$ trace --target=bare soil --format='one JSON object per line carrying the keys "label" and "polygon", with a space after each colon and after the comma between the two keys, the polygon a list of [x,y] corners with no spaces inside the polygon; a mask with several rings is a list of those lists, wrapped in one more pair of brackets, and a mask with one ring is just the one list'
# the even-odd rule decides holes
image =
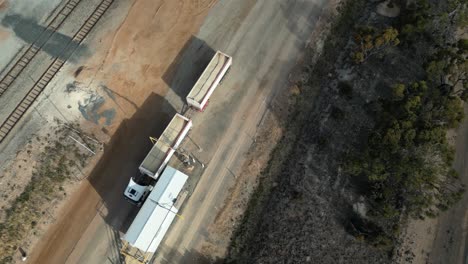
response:
{"label": "bare soil", "polygon": [[[55,222],[59,208],[67,201],[70,194],[72,194],[89,170],[100,156],[99,147],[99,142],[94,142],[90,144],[82,139],[85,135],[76,130],[72,130],[59,123],[55,123],[55,125],[47,127],[30,139],[23,149],[18,152],[15,159],[5,168],[4,172],[0,176],[0,191],[3,195],[1,201],[0,222],[11,225],[13,220],[18,221],[24,221],[20,224],[26,226],[27,236],[21,237],[22,233],[17,234],[14,240],[1,240],[6,244],[20,247],[26,252],[30,252],[31,248],[37,243],[46,230]],[[33,209],[37,212],[42,212],[42,214],[38,219],[34,214],[27,217],[16,217],[12,218],[7,216],[8,210],[20,195],[24,193],[26,187],[31,184],[35,184],[42,179],[36,178],[43,173],[44,166],[48,161],[44,159],[45,153],[54,151],[58,157],[67,157],[66,168],[70,173],[67,180],[57,185],[53,193],[32,193],[27,196],[34,197],[35,201],[30,201],[28,207]],[[96,148],[97,155],[92,155],[85,149],[75,143],[69,136],[73,137],[77,140],[91,148]],[[20,263],[20,253],[17,251],[13,262]],[[55,147],[59,142],[61,147],[59,150]]]}
{"label": "bare soil", "polygon": [[[224,202],[224,206],[219,210],[213,222],[209,227],[208,231],[210,235],[209,240],[202,243],[200,254],[214,258],[224,258],[229,247],[235,228],[240,223],[249,203],[248,203],[258,186],[261,173],[266,167],[270,159],[270,155],[277,143],[283,135],[284,124],[279,123],[283,119],[279,116],[272,115],[271,112],[266,112],[261,125],[247,155],[245,164],[243,165],[240,173],[236,175],[236,180],[234,185],[229,190],[229,196]],[[282,109],[283,118],[288,115],[289,100],[295,101],[292,90],[285,89],[276,99],[271,105],[277,109]]]}
{"label": "bare soil", "polygon": [[4,0],[0,1],[0,10],[3,10],[7,8],[8,6],[8,2],[7,0]]}
{"label": "bare soil", "polygon": [[[115,141],[125,144],[127,138],[133,138],[132,133],[127,134],[120,132],[118,136],[113,137],[117,129],[131,131],[130,124],[122,124],[124,120],[133,116],[149,98],[165,96],[170,78],[170,65],[177,63],[178,53],[197,31],[201,22],[215,1],[161,1],[145,0],[134,2],[124,20],[116,31],[108,30],[105,26],[95,29],[100,32],[90,44],[97,50],[92,57],[70,70],[69,74],[75,76],[75,81],[78,91],[99,91],[108,95],[111,100],[106,100],[100,108],[117,108],[116,114],[109,125],[103,125],[105,118],[98,117],[98,126],[88,121],[83,121],[79,124],[87,131],[97,134],[107,134],[107,140],[115,138],[108,143],[102,160],[106,160],[117,149],[125,149],[124,145],[118,145]],[[74,188],[73,193],[69,198],[58,210],[55,223],[45,232],[40,241],[33,249],[28,261],[32,263],[64,263],[71,251],[82,237],[84,231],[97,214],[105,215],[107,211],[103,205],[102,199],[104,194],[97,191],[113,181],[102,177],[112,177],[112,175],[97,175],[102,168],[99,164],[89,178]],[[138,150],[138,144],[143,145],[140,149],[145,149],[148,140],[140,135],[138,141],[132,141],[132,147]],[[119,166],[127,161],[124,154],[121,161],[113,155],[116,160],[111,163]],[[162,107],[161,102],[148,111],[155,112]],[[144,131],[141,127],[145,122],[143,116],[142,123],[132,129]],[[108,187],[109,191],[116,186],[111,184]],[[117,182],[127,181],[124,176]],[[76,91],[70,85],[72,95]],[[106,169],[112,172],[112,167]],[[145,105],[145,110],[150,106]],[[120,199],[115,203],[121,203]]]}
{"label": "bare soil", "polygon": [[[212,0],[205,0],[203,1],[135,1],[122,23],[116,32],[106,32],[96,45],[97,51],[84,65],[80,65],[74,72],[77,76],[76,81],[88,89],[106,89],[107,93],[112,94],[109,104],[117,105],[117,113],[114,124],[106,128],[109,135],[113,134],[119,125],[121,119],[131,117],[150,94],[154,93],[164,96],[168,88],[171,72],[170,66],[177,63],[177,55],[190,40],[193,34],[197,32],[199,25],[209,9],[216,2]],[[100,29],[105,33],[105,29]]]}
{"label": "bare soil", "polygon": [[[228,190],[229,195],[224,202],[222,208],[216,208],[217,214],[213,222],[208,229],[208,239],[202,242],[200,255],[207,257],[198,259],[195,263],[221,262],[225,259],[235,233],[242,224],[251,199],[256,199],[260,181],[265,185],[264,172],[270,166],[279,166],[278,160],[270,160],[275,148],[279,151],[277,144],[285,135],[285,131],[289,129],[289,119],[291,111],[301,96],[301,90],[296,84],[301,77],[303,64],[305,59],[301,57],[289,75],[291,86],[275,95],[269,107],[272,111],[267,111],[259,125],[259,129],[254,136],[254,142],[250,147],[245,159],[245,163],[241,166],[242,170],[236,175],[235,184]],[[323,47],[324,42],[330,28],[334,13],[339,1],[333,1],[320,16],[306,45],[311,49],[317,52],[311,60],[317,59]],[[270,182],[273,187],[277,186],[278,182]]]}

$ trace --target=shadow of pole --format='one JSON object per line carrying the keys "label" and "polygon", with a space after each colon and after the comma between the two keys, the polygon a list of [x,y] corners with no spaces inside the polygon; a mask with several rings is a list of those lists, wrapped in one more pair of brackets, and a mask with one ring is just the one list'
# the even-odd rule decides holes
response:
{"label": "shadow of pole", "polygon": [[[81,56],[88,57],[90,52],[87,46],[76,42],[69,36],[47,28],[38,24],[38,22],[33,19],[23,17],[18,14],[13,14],[11,15],[7,15],[2,19],[1,24],[6,27],[11,29],[18,38],[29,44],[33,44],[37,47],[41,47],[41,49],[51,56],[70,61],[71,62],[76,62],[77,58]],[[70,56],[71,51],[79,55],[79,56]]]}

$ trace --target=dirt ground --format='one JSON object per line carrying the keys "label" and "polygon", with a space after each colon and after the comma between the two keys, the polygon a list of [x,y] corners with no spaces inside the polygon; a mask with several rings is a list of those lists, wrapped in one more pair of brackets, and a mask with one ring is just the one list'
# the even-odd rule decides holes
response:
{"label": "dirt ground", "polygon": [[[191,219],[190,225],[179,222],[174,223],[172,230],[167,236],[156,257],[156,263],[199,263],[218,261],[225,257],[227,247],[230,243],[232,229],[237,223],[258,177],[258,172],[267,160],[268,153],[281,135],[280,121],[287,111],[284,107],[280,107],[273,101],[286,99],[289,87],[288,76],[293,68],[301,59],[304,46],[314,41],[321,42],[318,38],[311,39],[329,2],[321,1],[309,1],[297,2],[293,5],[286,5],[281,1],[262,2],[244,1],[242,3],[220,2],[208,17],[198,36],[214,48],[224,50],[234,58],[233,67],[220,90],[214,96],[206,113],[196,116],[194,123],[211,125],[195,128],[198,135],[194,136],[195,141],[203,145],[208,145],[215,126],[210,124],[228,122],[228,127],[217,144],[217,149],[209,160],[209,165],[194,194],[187,202],[183,214],[187,218]],[[269,129],[269,118],[273,119],[275,128],[268,130],[273,138],[257,140],[264,134],[260,132],[260,125]],[[222,27],[214,30],[222,18],[235,23],[221,23]],[[259,160],[251,162],[245,161],[257,153]],[[226,40],[224,32],[232,32]],[[252,52],[259,55],[251,57]],[[247,10],[247,3],[252,6]],[[256,143],[253,138],[258,135]]]}
{"label": "dirt ground", "polygon": [[[271,161],[271,155],[274,150],[288,128],[288,118],[292,107],[296,102],[301,92],[298,86],[294,85],[297,77],[301,72],[300,68],[304,62],[304,57],[299,57],[296,64],[290,71],[288,78],[290,82],[290,86],[286,89],[281,90],[272,100],[270,107],[275,110],[275,114],[268,112],[263,116],[254,142],[246,155],[245,163],[241,166],[242,170],[238,175],[234,185],[229,190],[229,194],[208,230],[210,234],[210,240],[202,243],[201,249],[200,253],[205,256],[211,256],[211,260],[216,260],[216,256],[224,258],[232,241],[233,234],[239,226],[248,207],[250,199],[253,199],[257,190],[262,174]],[[315,25],[314,29],[309,38],[313,43],[309,42],[307,45],[316,52],[316,58],[321,53],[326,36],[330,27],[331,20],[335,13],[338,1],[330,1],[326,7]],[[208,242],[210,241],[216,241],[216,243]]]}
{"label": "dirt ground", "polygon": [[[76,81],[86,89],[103,86],[106,92],[113,95],[111,104],[118,106],[116,121],[131,117],[152,92],[164,96],[168,88],[167,80],[170,79],[170,66],[176,62],[178,53],[196,32],[210,8],[215,2],[214,0],[194,1],[160,1],[134,1],[123,22],[115,32],[108,32],[104,29],[99,29],[102,33],[96,46],[98,50],[86,63],[76,68]],[[116,122],[107,128],[109,135],[113,134],[121,122]]]}
{"label": "dirt ground", "polygon": [[[288,76],[295,65],[302,63],[302,52],[308,43],[319,50],[323,47],[322,31],[329,22],[321,16],[325,5],[334,10],[335,4],[326,5],[325,1],[299,1],[292,4],[276,1],[257,2],[252,0],[226,1],[171,1],[140,0],[131,2],[117,1],[110,12],[119,19],[106,18],[87,39],[87,44],[94,53],[68,65],[48,96],[55,98],[59,109],[71,109],[64,115],[79,118],[82,128],[94,134],[105,143],[104,152],[87,179],[72,189],[59,207],[56,221],[44,235],[39,244],[30,252],[29,263],[118,263],[121,259],[119,252],[120,238],[137,212],[136,208],[125,202],[120,194],[150,146],[147,135],[158,135],[174,113],[182,111],[182,100],[190,85],[199,74],[211,51],[218,49],[234,56],[234,64],[228,77],[214,96],[206,112],[194,116],[194,128],[189,142],[195,142],[204,149],[199,152],[192,146],[194,152],[208,167],[193,196],[189,198],[181,212],[188,221],[176,221],[158,253],[156,263],[194,263],[224,259],[234,228],[238,223],[258,182],[260,173],[269,161],[269,155],[290,124],[285,119],[289,95],[296,95],[302,91],[288,82]],[[321,218],[327,207],[323,210],[288,216],[290,222],[310,213],[310,219],[333,221]],[[343,184],[336,180],[332,192],[338,192]],[[60,95],[74,98],[60,103]],[[294,76],[293,83],[300,82],[301,76]],[[318,88],[306,87],[313,95]],[[322,170],[321,164],[315,164],[312,169]],[[311,161],[306,152],[304,164]],[[456,218],[462,214],[464,208],[459,208]],[[312,261],[310,255],[303,261]],[[437,232],[444,234],[442,226]],[[279,183],[272,182],[274,189]],[[456,232],[463,233],[459,227]]]}
{"label": "dirt ground", "polygon": [[[131,174],[135,171],[149,147],[148,135],[157,135],[174,112],[182,110],[182,99],[203,69],[214,50],[222,50],[234,57],[235,61],[221,88],[214,94],[205,113],[193,115],[194,127],[186,144],[200,145],[202,150],[195,154],[207,167],[192,196],[188,198],[181,212],[190,222],[176,220],[161,247],[155,263],[192,263],[212,257],[222,257],[230,240],[209,232],[217,229],[211,225],[223,206],[230,189],[240,177],[247,154],[257,134],[259,125],[267,124],[283,115],[283,109],[272,104],[271,98],[284,95],[281,91],[289,89],[288,76],[313,32],[326,2],[322,1],[299,2],[293,5],[285,5],[283,1],[261,2],[244,0],[235,2],[224,1],[214,6],[197,36],[187,36],[188,43],[175,43],[176,29],[183,30],[190,22],[192,27],[205,12],[195,18],[181,17],[165,36],[165,45],[151,44],[160,48],[159,52],[147,50],[148,54],[154,54],[155,58],[146,61],[147,54],[137,56],[139,49],[120,42],[129,39],[140,41],[139,34],[132,28],[121,27],[124,33],[111,37],[97,37],[104,42],[123,37],[117,43],[133,55],[129,56],[115,48],[115,56],[130,64],[133,57],[141,56],[144,63],[151,61],[152,65],[129,65],[128,76],[121,69],[122,65],[101,52],[86,62],[69,69],[69,74],[76,75],[77,89],[83,90],[93,87],[113,95],[102,107],[115,107],[116,115],[113,122],[101,130],[108,134],[115,133],[106,147],[102,158],[93,171],[88,182],[83,183],[61,214],[63,216],[44,238],[44,244],[34,251],[31,259],[36,263],[89,263],[118,262],[120,258],[118,250],[121,235],[128,227],[137,210],[123,200],[121,193]],[[169,67],[161,64],[157,57],[164,57],[166,52],[173,49],[176,44],[183,50]],[[222,223],[222,232],[229,223],[227,215],[219,215],[217,224]],[[133,10],[143,2],[139,1],[133,6],[124,25],[128,23],[131,14],[140,18],[141,14]],[[273,145],[259,141],[258,150],[267,152]],[[167,93],[157,85],[172,84]],[[252,163],[252,169],[255,173],[263,164]],[[174,4],[171,13],[177,13],[181,6]],[[105,69],[115,73],[117,78],[110,78]],[[153,90],[140,92],[141,85]],[[148,76],[143,74],[151,69],[154,75]],[[124,121],[118,126],[118,119],[126,117]],[[162,36],[152,36],[156,42]],[[275,131],[275,137],[280,137],[280,131]],[[137,105],[138,100],[143,100],[142,105]],[[112,87],[117,84],[124,87]],[[128,113],[136,110],[134,115]]]}
{"label": "dirt ground", "polygon": [[[64,131],[69,129],[58,123],[54,126],[50,126],[44,129],[28,142],[23,149],[18,152],[15,160],[8,166],[0,177],[1,181],[0,189],[3,194],[0,204],[1,208],[0,215],[1,221],[5,221],[7,211],[5,209],[9,208],[14,200],[25,191],[25,188],[34,176],[39,173],[43,161],[42,157],[45,151],[51,151],[56,143],[59,137],[63,137]],[[61,206],[68,200],[68,196],[74,192],[79,184],[89,173],[90,168],[96,163],[100,156],[99,150],[99,142],[94,146],[98,151],[97,155],[92,155],[86,149],[76,146],[74,141],[67,136],[65,141],[60,142],[67,149],[69,155],[71,150],[75,151],[80,155],[80,160],[76,160],[73,164],[67,165],[67,169],[70,170],[71,174],[66,181],[60,184],[58,191],[48,198],[48,202],[40,205],[34,205],[36,210],[43,212],[38,222],[34,219],[35,226],[30,230],[26,240],[22,241],[21,248],[27,252],[40,240],[46,230],[55,222]],[[81,138],[83,134],[72,131],[67,131],[72,137],[83,142]],[[19,253],[15,257],[19,264],[20,257]],[[58,154],[66,156],[67,152],[63,151]],[[48,194],[43,194],[36,197],[44,198]],[[31,220],[24,224],[29,224],[33,218],[28,218]]]}
{"label": "dirt ground", "polygon": [[[167,82],[161,78],[175,61],[180,50],[197,30],[214,1],[133,1],[130,9],[114,12],[128,12],[122,24],[114,31],[107,29],[108,24],[104,22],[94,35],[88,40],[97,50],[92,57],[81,65],[70,65],[68,73],[76,78],[73,82],[80,91],[93,91],[97,90],[109,95],[110,101],[98,106],[102,109],[111,108],[118,109],[112,119],[112,124],[102,125],[102,119],[98,116],[99,126],[85,120],[80,124],[85,130],[98,134],[107,134],[108,141],[120,127],[132,126],[122,120],[133,116],[137,110],[144,110],[150,117],[153,112],[159,113],[165,105],[159,98],[165,94],[168,88]],[[112,179],[102,179],[97,183],[93,181],[99,168],[99,162],[97,168],[91,174],[89,181],[85,180],[73,193],[59,211],[56,223],[45,234],[28,259],[29,263],[63,263],[77,243],[87,225],[93,221],[97,209],[100,214],[106,214],[106,209],[102,201],[102,193],[96,190],[98,185],[120,192],[121,187],[129,178],[121,177],[118,186],[113,185]],[[126,138],[131,139],[136,135],[121,131],[106,145],[103,159],[111,155],[113,150],[121,148],[114,142]],[[132,127],[148,134],[148,128],[140,127],[147,122],[157,122],[157,120],[149,120],[140,114],[141,118],[135,122],[143,123]],[[143,145],[142,149],[148,148],[147,137],[139,134],[139,140],[132,140],[132,144]],[[118,199],[113,206],[125,206],[128,212],[132,207]],[[160,124],[152,124],[148,127],[153,130],[164,125]],[[118,164],[125,163],[128,156],[124,154]],[[169,114],[161,114],[162,121],[169,119]],[[144,151],[140,152],[135,159],[139,159]],[[136,168],[135,163],[127,166]],[[116,170],[113,175],[119,175]]]}
{"label": "dirt ground", "polygon": [[[224,257],[232,236],[247,207],[249,199],[251,198],[258,185],[261,173],[268,163],[271,153],[283,134],[284,124],[279,124],[279,117],[267,113],[263,118],[262,123],[254,142],[246,155],[246,161],[242,166],[242,170],[236,177],[235,183],[228,191],[229,195],[224,202],[223,207],[219,209],[212,223],[207,230],[210,235],[210,240],[202,242],[200,253],[206,256],[217,257]],[[274,107],[283,107],[285,116],[288,113],[287,104],[290,94],[290,90],[284,90],[279,97],[286,100],[276,103]],[[210,241],[216,241],[216,244]]]}

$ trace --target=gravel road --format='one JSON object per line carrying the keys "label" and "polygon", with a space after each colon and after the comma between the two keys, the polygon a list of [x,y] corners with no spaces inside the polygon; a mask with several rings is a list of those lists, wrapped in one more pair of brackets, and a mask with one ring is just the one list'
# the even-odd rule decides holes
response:
{"label": "gravel road", "polygon": [[[208,238],[207,231],[226,197],[229,187],[233,185],[263,115],[267,111],[270,100],[279,90],[288,88],[288,75],[300,57],[326,2],[322,0],[296,1],[290,2],[275,0],[265,1],[240,0],[236,1],[219,1],[212,7],[198,33],[187,42],[171,65],[159,63],[160,70],[153,75],[152,79],[163,79],[171,89],[153,88],[160,93],[150,93],[134,114],[120,124],[106,149],[103,157],[89,178],[72,197],[55,227],[47,233],[43,244],[32,254],[31,263],[118,263],[119,236],[126,230],[137,210],[122,199],[122,192],[128,180],[149,148],[148,136],[159,133],[174,112],[182,110],[182,100],[214,51],[220,50],[233,56],[233,65],[228,75],[213,96],[206,112],[193,114],[194,127],[190,136],[192,141],[201,146],[202,150],[196,157],[208,165],[194,193],[186,202],[182,211],[185,220],[176,220],[161,247],[154,263],[193,263],[198,260],[202,242]],[[163,29],[161,42],[178,37],[185,39],[205,16],[213,1],[179,1],[195,3],[199,5],[172,5],[155,12],[155,20],[173,13],[184,12],[184,22],[176,20],[174,26]],[[193,20],[191,25],[187,26],[190,14]],[[124,23],[131,23],[128,17]],[[132,92],[126,91],[130,97]]]}
{"label": "gravel road", "polygon": [[[433,264],[456,263],[464,264],[468,263],[468,195],[465,193],[462,200],[456,204],[453,208],[444,213],[439,217],[435,232],[436,235],[429,256],[428,261]],[[466,117],[468,114],[467,107],[465,107],[465,119],[457,132],[457,137],[455,142],[456,152],[454,167],[459,173],[463,183],[468,187],[468,165],[467,161],[468,153],[468,120]]]}

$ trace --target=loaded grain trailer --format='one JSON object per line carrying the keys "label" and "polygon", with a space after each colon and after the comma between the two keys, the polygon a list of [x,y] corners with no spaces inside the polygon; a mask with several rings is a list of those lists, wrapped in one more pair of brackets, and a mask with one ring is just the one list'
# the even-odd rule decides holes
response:
{"label": "loaded grain trailer", "polygon": [[165,168],[172,156],[192,127],[192,121],[189,119],[177,113],[173,118],[142,162],[139,167],[139,170],[141,174],[131,178],[129,184],[124,192],[124,196],[136,204],[141,204],[152,189],[152,185]]}
{"label": "loaded grain trailer", "polygon": [[219,51],[217,51],[193,87],[186,98],[188,105],[194,108],[199,111],[203,111],[207,104],[210,97],[228,70],[232,63],[232,57],[229,56]]}
{"label": "loaded grain trailer", "polygon": [[192,126],[192,121],[189,119],[179,114],[176,114],[152,148],[139,167],[141,173],[145,174],[155,179],[157,179],[159,175],[167,164],[177,148],[188,133]]}
{"label": "loaded grain trailer", "polygon": [[[188,178],[188,176],[168,165],[163,173],[130,226],[128,230],[122,239],[123,243],[122,253],[129,258],[136,258],[141,262],[146,263],[156,250],[161,242],[178,212],[178,208],[174,206],[184,185]],[[128,259],[126,262],[129,263]]]}

